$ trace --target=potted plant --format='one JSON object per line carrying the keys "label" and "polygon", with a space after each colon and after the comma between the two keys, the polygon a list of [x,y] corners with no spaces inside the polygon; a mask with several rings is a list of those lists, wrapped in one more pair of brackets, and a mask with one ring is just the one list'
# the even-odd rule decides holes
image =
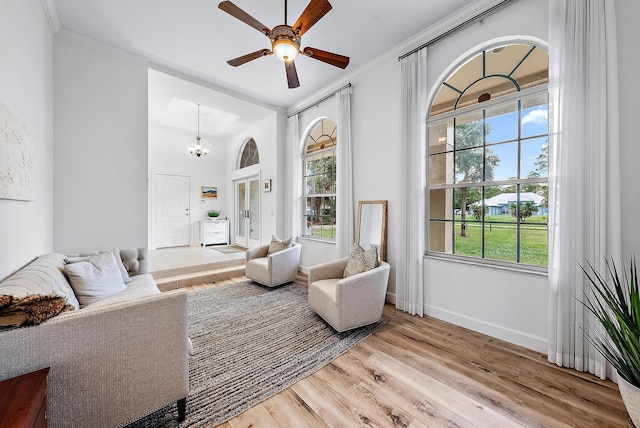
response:
{"label": "potted plant", "polygon": [[628,272],[622,270],[620,276],[612,258],[606,261],[606,273],[599,273],[590,262],[587,268],[582,268],[588,279],[593,293],[582,302],[598,321],[602,328],[590,328],[587,335],[590,341],[616,370],[618,375],[618,384],[623,401],[634,425],[640,427],[640,297],[636,261],[632,258],[630,262]]}
{"label": "potted plant", "polygon": [[210,218],[216,218],[220,215],[220,211],[216,210],[211,210],[207,212],[207,213]]}

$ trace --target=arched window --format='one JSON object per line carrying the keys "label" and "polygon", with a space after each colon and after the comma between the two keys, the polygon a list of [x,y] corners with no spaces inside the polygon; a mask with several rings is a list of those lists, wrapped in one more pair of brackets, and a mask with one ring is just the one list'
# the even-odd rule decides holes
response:
{"label": "arched window", "polygon": [[428,250],[429,254],[443,254],[482,259],[494,264],[514,263],[546,267],[548,259],[547,229],[548,195],[548,54],[539,46],[521,43],[502,45],[483,50],[459,66],[442,81],[431,105],[428,121],[428,227],[429,233]]}
{"label": "arched window", "polygon": [[240,169],[245,168],[249,166],[254,165],[259,163],[259,154],[257,144],[253,138],[249,138],[245,143],[244,147],[242,151],[240,159],[238,168]]}
{"label": "arched window", "polygon": [[336,236],[336,155],[337,133],[336,123],[330,119],[322,119],[313,126],[306,137],[302,158],[303,164],[303,187],[304,191],[306,227],[304,235],[310,237],[329,240],[335,240]]}

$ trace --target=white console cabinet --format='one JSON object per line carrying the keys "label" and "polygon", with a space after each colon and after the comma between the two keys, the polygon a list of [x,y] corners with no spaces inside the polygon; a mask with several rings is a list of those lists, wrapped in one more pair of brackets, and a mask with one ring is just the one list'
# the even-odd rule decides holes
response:
{"label": "white console cabinet", "polygon": [[229,244],[229,220],[205,220],[200,222],[200,241],[202,246],[217,244]]}

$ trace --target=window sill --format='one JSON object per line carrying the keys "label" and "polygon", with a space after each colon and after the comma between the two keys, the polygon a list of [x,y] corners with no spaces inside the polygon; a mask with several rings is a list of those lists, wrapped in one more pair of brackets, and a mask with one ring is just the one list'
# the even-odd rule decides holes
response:
{"label": "window sill", "polygon": [[336,240],[330,240],[306,236],[298,236],[298,241],[302,240],[307,241],[318,242],[330,244],[336,244]]}
{"label": "window sill", "polygon": [[495,261],[478,261],[477,259],[461,256],[441,254],[428,253],[423,256],[426,259],[445,261],[456,263],[460,263],[482,267],[509,271],[540,276],[548,276],[548,269],[544,267],[539,267],[528,265],[516,265],[511,263]]}

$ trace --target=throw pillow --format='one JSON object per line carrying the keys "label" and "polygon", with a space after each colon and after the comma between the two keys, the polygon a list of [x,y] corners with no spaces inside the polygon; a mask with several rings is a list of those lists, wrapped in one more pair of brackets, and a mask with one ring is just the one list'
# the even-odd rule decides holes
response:
{"label": "throw pillow", "polygon": [[343,274],[343,279],[369,270],[377,267],[378,263],[377,247],[373,246],[365,251],[361,246],[356,243],[353,248]]}
{"label": "throw pillow", "polygon": [[80,261],[65,265],[65,272],[80,304],[80,308],[103,299],[124,290],[126,288],[116,261],[114,255],[110,252],[106,252],[89,258],[85,261]]}
{"label": "throw pillow", "polygon": [[291,244],[292,238],[283,241],[274,235],[272,235],[272,239],[270,243],[268,251],[268,255],[273,254],[279,251],[281,251],[290,247],[291,247]]}
{"label": "throw pillow", "polygon": [[111,252],[114,256],[122,277],[124,283],[127,284],[132,281],[123,263],[120,253],[118,248],[110,250],[102,250],[98,252],[88,253],[83,253],[86,255],[76,256],[70,256],[66,257],[65,262],[68,263],[75,263],[88,260],[89,258],[102,253]]}
{"label": "throw pillow", "polygon": [[43,321],[57,315],[62,312],[75,309],[74,307],[66,303],[65,298],[60,296],[33,294],[22,298],[18,298],[10,295],[0,295],[0,302],[4,303],[0,308],[0,327],[25,325],[38,325]]}

